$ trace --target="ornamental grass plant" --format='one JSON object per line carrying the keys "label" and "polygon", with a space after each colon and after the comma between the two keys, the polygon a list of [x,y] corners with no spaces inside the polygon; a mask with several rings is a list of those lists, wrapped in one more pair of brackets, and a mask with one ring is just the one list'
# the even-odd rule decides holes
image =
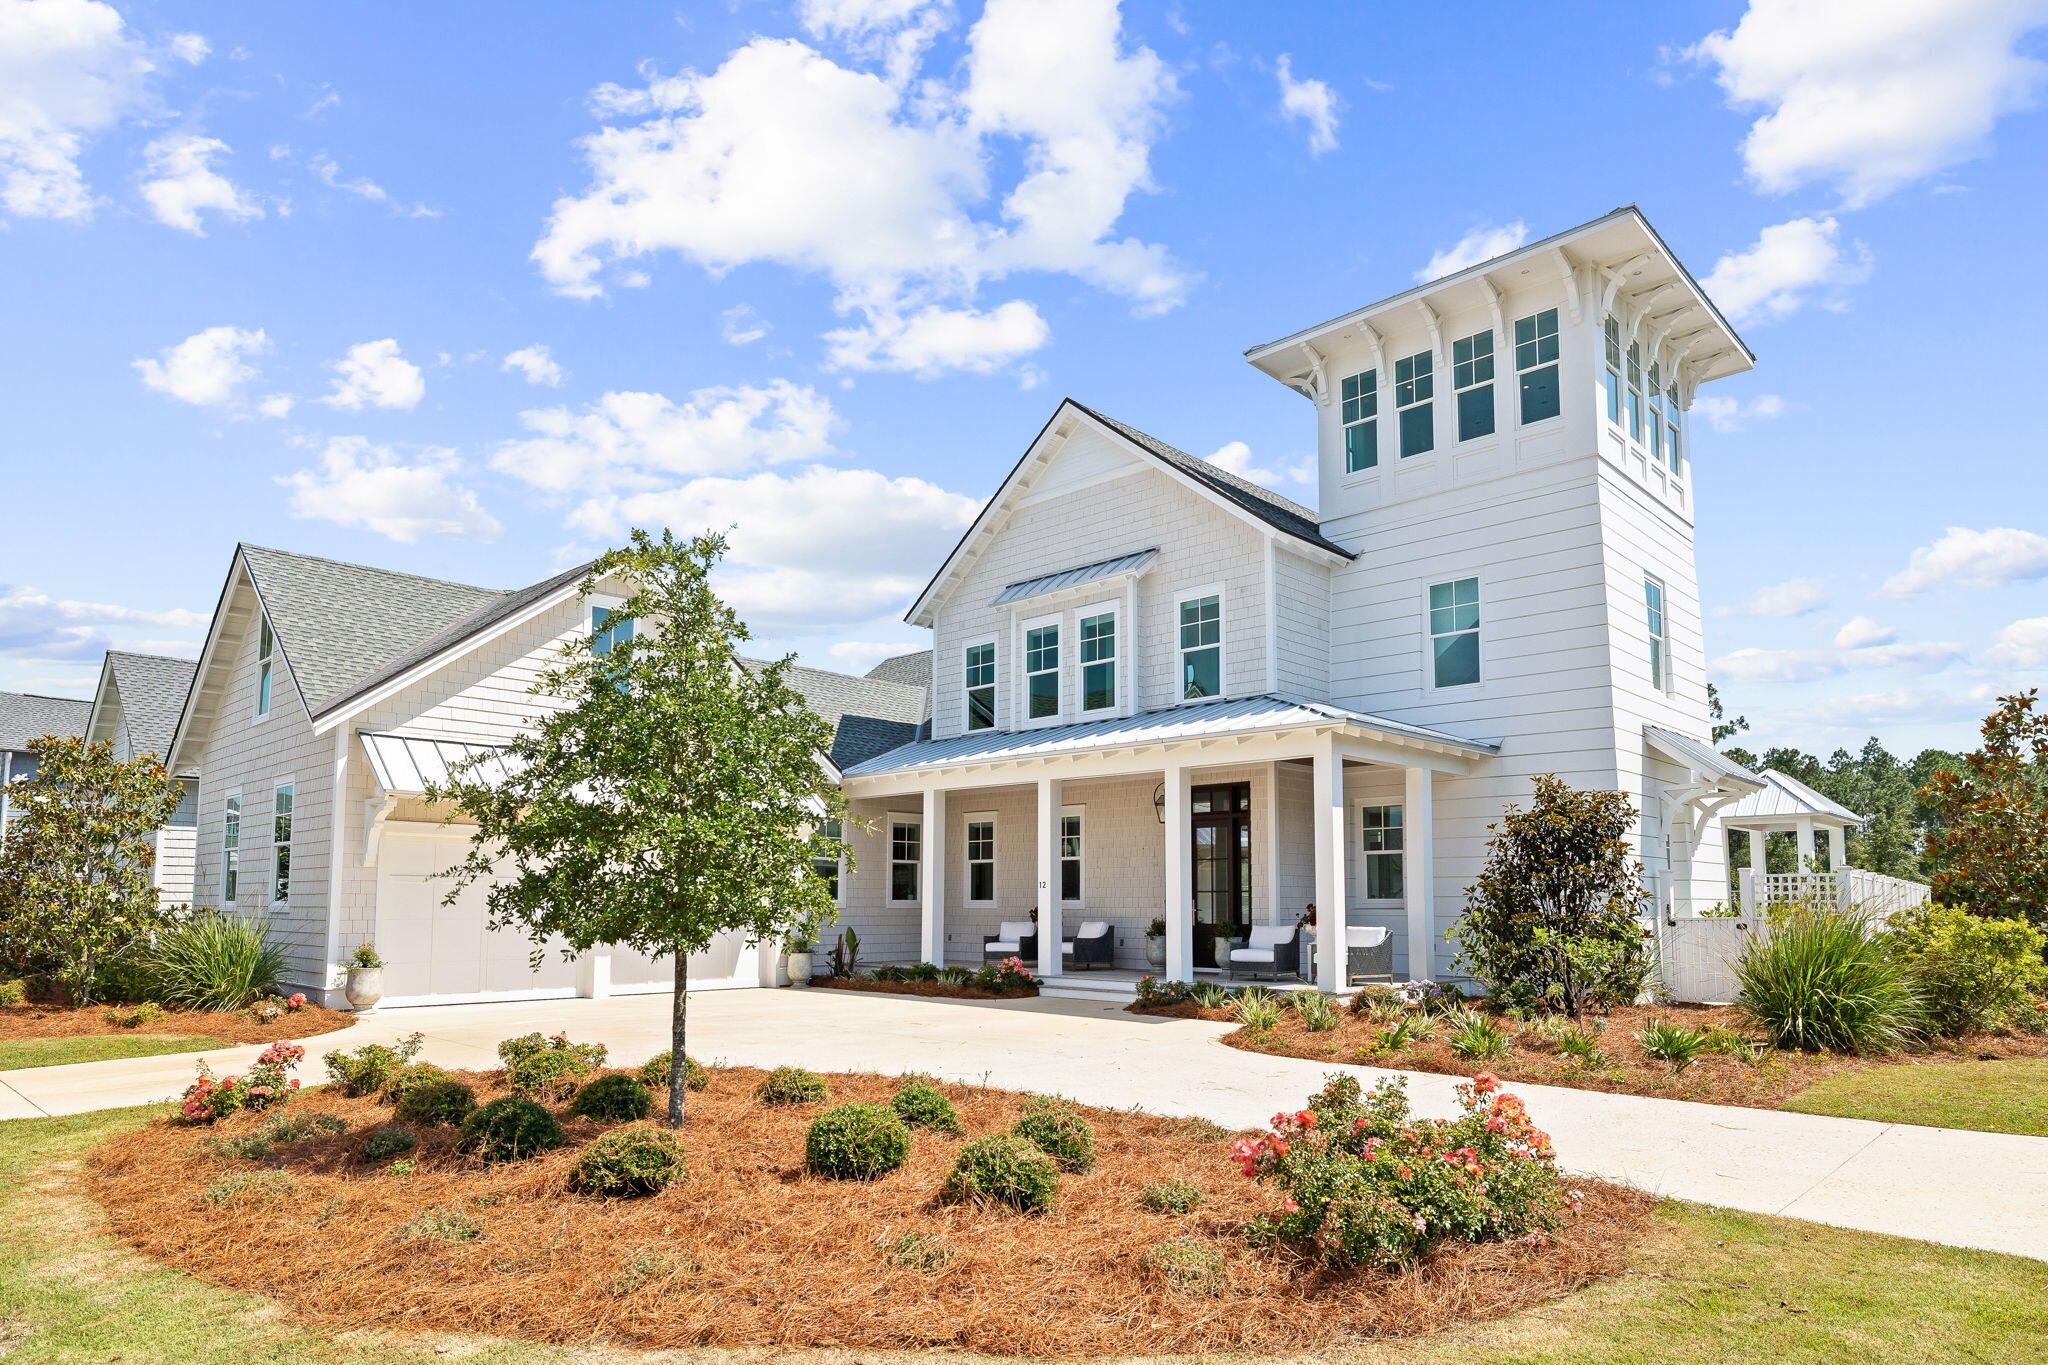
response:
{"label": "ornamental grass plant", "polygon": [[1814,1051],[1885,1053],[1914,1045],[1928,1029],[1925,997],[1906,964],[1877,939],[1859,914],[1830,907],[1797,908],[1780,916],[1768,933],[1751,939],[1734,967],[1738,1007],[1761,1028],[1774,1046]]}

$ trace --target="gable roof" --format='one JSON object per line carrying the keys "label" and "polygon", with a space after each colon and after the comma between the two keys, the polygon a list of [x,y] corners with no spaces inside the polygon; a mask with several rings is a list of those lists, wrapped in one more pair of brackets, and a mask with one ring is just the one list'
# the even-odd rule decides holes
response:
{"label": "gable roof", "polygon": [[1752,791],[1761,789],[1765,784],[1755,773],[1714,749],[1709,742],[1692,738],[1658,725],[1645,722],[1643,730],[1646,741],[1670,758],[1694,769],[1707,779]]}
{"label": "gable roof", "polygon": [[870,669],[864,676],[869,679],[925,688],[930,687],[933,670],[933,651],[928,649],[895,656],[885,660]]}
{"label": "gable roof", "polygon": [[[118,699],[120,713],[128,733],[131,753],[166,758],[198,666],[196,660],[109,650],[103,666],[102,697],[110,690]],[[98,699],[93,705],[91,728],[97,733],[102,719]]]}
{"label": "gable roof", "polygon": [[90,717],[91,703],[83,700],[7,692],[0,692],[0,749],[25,750],[35,740],[50,734],[72,739],[83,734]]}
{"label": "gable roof", "polygon": [[[793,664],[785,674],[789,685],[803,697],[807,705],[835,728],[835,738],[829,757],[840,771],[919,738],[925,698],[924,688],[870,677],[862,678]],[[749,667],[764,668],[768,660],[742,659]]]}
{"label": "gable roof", "polygon": [[1834,801],[1808,785],[1776,769],[1765,769],[1755,775],[1765,784],[1762,790],[1750,794],[1720,812],[1723,822],[1739,824],[1743,819],[1795,818],[1809,816],[1832,822],[1845,821],[1861,825],[1865,818]]}

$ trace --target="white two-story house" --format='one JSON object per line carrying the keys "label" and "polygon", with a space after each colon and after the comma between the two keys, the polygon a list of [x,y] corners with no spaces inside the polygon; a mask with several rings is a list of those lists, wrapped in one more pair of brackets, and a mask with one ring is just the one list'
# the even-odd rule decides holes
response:
{"label": "white two-story house", "polygon": [[[1041,970],[1059,972],[1058,946],[1082,921],[1113,926],[1117,967],[1143,967],[1147,924],[1165,920],[1165,976],[1183,981],[1217,965],[1217,942],[1302,919],[1390,929],[1396,971],[1417,979],[1452,975],[1451,928],[1505,803],[1527,800],[1537,773],[1632,795],[1642,812],[1635,838],[1658,893],[1677,908],[1723,900],[1727,873],[1716,812],[1761,784],[1712,751],[1695,565],[1691,407],[1698,385],[1751,368],[1753,356],[1640,213],[1629,208],[1250,350],[1249,363],[1302,395],[1317,427],[1319,513],[1295,504],[1074,401],[1062,402],[908,612],[933,638],[930,736],[846,768],[856,870],[841,879],[841,914],[875,959],[976,962],[1001,923],[1037,919]],[[1344,985],[1344,953],[1315,952],[1314,977],[1328,989]]]}

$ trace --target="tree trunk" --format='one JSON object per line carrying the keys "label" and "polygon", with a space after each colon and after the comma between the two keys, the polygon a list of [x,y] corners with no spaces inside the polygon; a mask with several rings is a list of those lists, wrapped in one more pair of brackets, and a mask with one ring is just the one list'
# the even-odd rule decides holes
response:
{"label": "tree trunk", "polygon": [[673,954],[674,966],[674,990],[672,1008],[672,1040],[669,1085],[669,1094],[666,1122],[672,1128],[680,1128],[684,1123],[687,1087],[686,1080],[686,1039],[688,970],[687,953],[678,951]]}

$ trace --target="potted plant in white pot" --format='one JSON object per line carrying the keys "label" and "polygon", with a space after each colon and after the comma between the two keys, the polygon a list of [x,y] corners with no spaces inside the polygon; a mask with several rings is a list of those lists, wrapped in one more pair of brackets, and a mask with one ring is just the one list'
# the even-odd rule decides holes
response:
{"label": "potted plant in white pot", "polygon": [[1164,969],[1166,952],[1165,947],[1166,924],[1163,918],[1154,918],[1145,930],[1146,956],[1149,966],[1156,971]]}
{"label": "potted plant in white pot", "polygon": [[383,996],[383,973],[386,963],[377,953],[373,943],[364,943],[355,949],[348,962],[345,989],[345,996],[356,1013],[366,1015],[373,1012]]}
{"label": "potted plant in white pot", "polygon": [[813,972],[813,945],[808,938],[790,941],[787,952],[787,967],[791,986],[803,988],[810,986]]}

